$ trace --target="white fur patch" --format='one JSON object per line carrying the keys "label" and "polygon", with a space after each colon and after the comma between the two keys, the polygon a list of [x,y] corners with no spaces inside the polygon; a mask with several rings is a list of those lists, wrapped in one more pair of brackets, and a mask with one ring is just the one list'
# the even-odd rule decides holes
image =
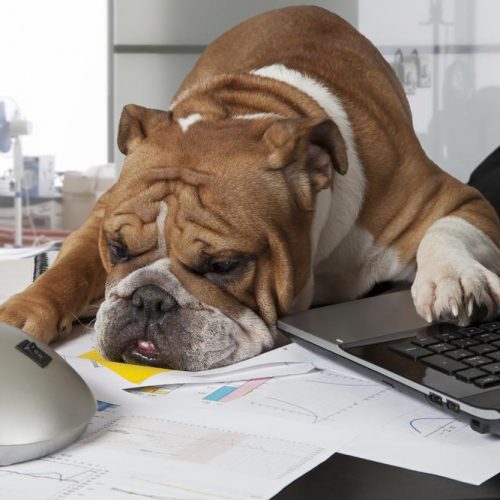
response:
{"label": "white fur patch", "polygon": [[[362,165],[357,153],[352,128],[347,114],[339,98],[332,93],[327,87],[310,77],[280,64],[276,64],[251,71],[256,75],[274,79],[288,84],[298,89],[316,101],[337,125],[346,144],[348,161],[348,169],[345,175],[335,173],[333,194],[328,190],[321,191],[317,198],[315,216],[311,233],[313,256],[311,265],[313,275],[315,266],[329,256],[354,227],[363,203],[366,181]],[[313,295],[314,283],[310,281],[296,301],[296,307],[309,307]]]}
{"label": "white fur patch", "polygon": [[165,222],[168,212],[168,207],[166,203],[162,201],[160,204],[160,210],[159,214],[157,218],[158,244],[158,248],[161,254],[167,256],[166,246],[165,227]]}
{"label": "white fur patch", "polygon": [[464,325],[468,324],[476,306],[485,305],[491,318],[500,307],[500,279],[497,275],[500,271],[500,251],[488,236],[481,230],[460,217],[449,216],[440,219],[430,226],[420,243],[417,252],[417,272],[412,288],[412,293],[418,313],[428,321],[453,319]]}
{"label": "white fur patch", "polygon": [[177,120],[182,131],[186,132],[191,125],[199,121],[203,120],[203,118],[201,114],[197,113],[192,113],[186,117],[182,117]]}
{"label": "white fur patch", "polygon": [[162,258],[144,267],[138,269],[134,271],[120,281],[114,286],[109,289],[106,289],[106,301],[112,296],[115,295],[121,298],[126,298],[131,296],[137,288],[137,284],[140,280],[141,275],[150,272],[157,274],[168,272],[168,269],[170,265],[170,258]]}
{"label": "white fur patch", "polygon": [[395,250],[389,247],[374,245],[373,237],[370,232],[356,224],[349,233],[335,249],[323,260],[317,263],[314,271],[316,283],[313,304],[323,304],[355,299],[370,290],[375,283],[386,280],[400,280],[409,278],[412,270],[402,265]]}
{"label": "white fur patch", "polygon": [[[343,176],[335,172],[334,185],[334,192],[330,203],[323,199],[318,202],[327,215],[317,214],[322,219],[323,225],[316,224],[314,228],[312,245],[319,253],[314,256],[315,261],[321,260],[332,251],[347,234],[353,226],[358,216],[362,206],[366,183],[363,169],[356,150],[354,137],[348,116],[339,98],[332,93],[327,87],[310,77],[280,64],[276,64],[251,71],[253,74],[277,80],[288,84],[298,89],[316,101],[336,124],[340,131],[347,147],[348,165],[348,172]],[[328,198],[324,194],[322,198]]]}

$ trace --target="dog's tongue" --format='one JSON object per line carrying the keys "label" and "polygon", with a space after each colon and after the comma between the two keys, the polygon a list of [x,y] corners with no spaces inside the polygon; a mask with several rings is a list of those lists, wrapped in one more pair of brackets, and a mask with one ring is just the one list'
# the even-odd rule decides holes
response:
{"label": "dog's tongue", "polygon": [[137,340],[137,345],[140,351],[147,354],[158,354],[158,352],[153,343],[149,341],[140,339],[142,340]]}

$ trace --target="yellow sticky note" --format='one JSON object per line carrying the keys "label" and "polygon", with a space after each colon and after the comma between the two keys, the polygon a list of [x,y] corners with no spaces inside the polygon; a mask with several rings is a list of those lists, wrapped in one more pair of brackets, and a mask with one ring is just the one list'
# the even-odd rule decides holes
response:
{"label": "yellow sticky note", "polygon": [[92,350],[79,356],[81,358],[92,360],[110,369],[123,378],[132,383],[140,383],[152,376],[164,372],[172,371],[172,370],[148,366],[108,361],[104,358],[95,350]]}

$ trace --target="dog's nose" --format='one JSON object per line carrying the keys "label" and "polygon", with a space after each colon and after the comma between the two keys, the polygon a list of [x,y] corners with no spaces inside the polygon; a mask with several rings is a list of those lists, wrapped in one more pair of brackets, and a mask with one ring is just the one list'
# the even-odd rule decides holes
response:
{"label": "dog's nose", "polygon": [[134,307],[134,311],[143,319],[151,321],[156,321],[162,318],[165,314],[173,309],[177,306],[176,300],[165,290],[155,285],[145,285],[138,288],[134,293],[132,297],[132,304]]}

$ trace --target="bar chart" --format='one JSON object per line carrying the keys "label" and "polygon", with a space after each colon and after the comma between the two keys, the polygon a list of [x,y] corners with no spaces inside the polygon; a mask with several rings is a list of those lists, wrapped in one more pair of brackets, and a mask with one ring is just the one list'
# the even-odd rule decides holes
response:
{"label": "bar chart", "polygon": [[212,392],[206,395],[203,399],[207,401],[228,402],[241,398],[267,382],[271,378],[259,378],[239,384],[223,385]]}

